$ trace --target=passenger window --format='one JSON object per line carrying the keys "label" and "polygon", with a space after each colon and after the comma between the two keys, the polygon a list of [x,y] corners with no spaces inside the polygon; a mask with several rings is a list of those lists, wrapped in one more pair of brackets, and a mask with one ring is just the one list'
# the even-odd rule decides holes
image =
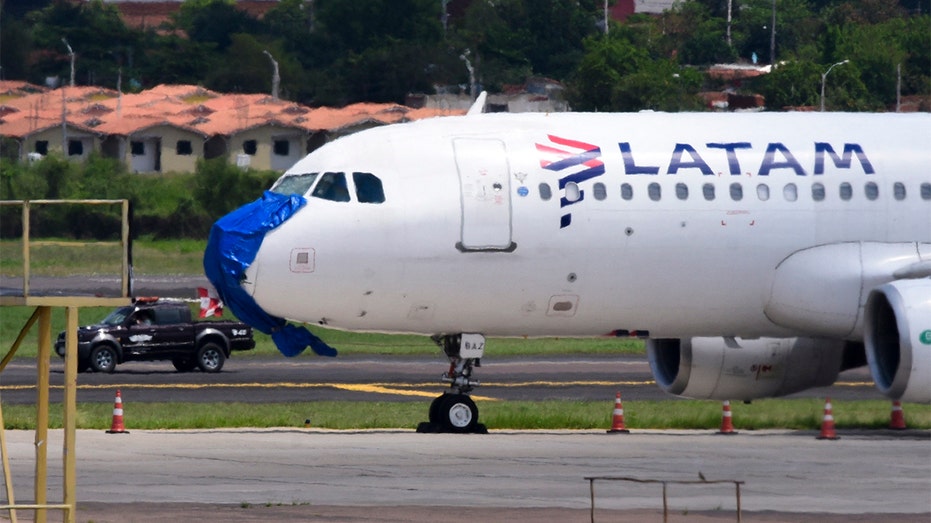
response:
{"label": "passenger window", "polygon": [[599,182],[594,184],[593,188],[594,198],[600,201],[605,200],[607,195],[606,192],[606,186],[602,183]]}
{"label": "passenger window", "polygon": [[353,172],[353,181],[355,185],[357,200],[361,203],[383,203],[385,200],[382,183],[379,178],[370,173],[360,172]]}
{"label": "passenger window", "polygon": [[566,195],[565,198],[568,202],[573,203],[581,200],[582,196],[582,192],[580,188],[576,182],[567,182],[565,186],[565,191]]}
{"label": "passenger window", "polygon": [[906,199],[906,189],[904,184],[900,182],[896,182],[893,187],[894,191],[894,198],[900,201]]}
{"label": "passenger window", "polygon": [[710,183],[705,183],[702,188],[703,195],[706,201],[713,201],[715,198],[715,186]]}
{"label": "passenger window", "polygon": [[823,201],[825,197],[825,189],[822,183],[814,183],[812,186],[812,197],[814,201]]}
{"label": "passenger window", "polygon": [[675,188],[676,190],[676,195],[678,199],[683,200],[687,200],[689,191],[687,185],[683,183],[677,183]]}
{"label": "passenger window", "polygon": [[286,195],[295,194],[304,195],[313,184],[319,173],[304,173],[300,174],[292,174],[286,175],[279,179],[274,185],[271,190],[273,192]]}
{"label": "passenger window", "polygon": [[876,200],[879,196],[879,192],[878,185],[874,182],[867,182],[865,186],[865,193],[868,200]]}
{"label": "passenger window", "polygon": [[792,202],[796,201],[798,196],[797,187],[795,184],[789,183],[784,186],[783,193],[784,197],[786,201]]}
{"label": "passenger window", "polygon": [[654,182],[649,184],[648,189],[648,194],[650,199],[654,201],[659,201],[661,198],[661,187],[659,183]]}
{"label": "passenger window", "polygon": [[743,197],[743,192],[741,183],[732,183],[730,186],[730,195],[733,201],[741,201]]}
{"label": "passenger window", "polygon": [[931,183],[922,183],[920,187],[920,195],[923,200],[931,200]]}
{"label": "passenger window", "polygon": [[760,201],[767,201],[770,197],[770,191],[768,185],[764,184],[759,184],[757,187],[757,195]]}
{"label": "passenger window", "polygon": [[849,201],[852,197],[852,187],[850,183],[845,182],[840,185],[840,198],[844,201]]}
{"label": "passenger window", "polygon": [[323,174],[320,180],[313,191],[312,196],[323,199],[340,202],[348,202],[350,199],[345,174],[341,172],[336,173],[332,172],[328,172]]}
{"label": "passenger window", "polygon": [[552,196],[552,192],[550,186],[546,183],[540,183],[538,187],[540,198],[544,201],[550,200]]}
{"label": "passenger window", "polygon": [[[633,197],[633,190],[630,184],[625,183],[621,185],[621,195],[622,199],[627,200],[631,200]],[[928,192],[931,193],[931,191]]]}

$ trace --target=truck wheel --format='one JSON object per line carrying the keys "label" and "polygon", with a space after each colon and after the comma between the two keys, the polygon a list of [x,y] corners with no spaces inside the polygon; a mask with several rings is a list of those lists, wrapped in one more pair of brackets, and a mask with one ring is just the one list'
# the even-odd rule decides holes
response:
{"label": "truck wheel", "polygon": [[221,347],[215,343],[209,342],[203,345],[198,351],[196,364],[203,372],[210,373],[220,372],[224,364],[226,357]]}
{"label": "truck wheel", "polygon": [[197,361],[193,359],[187,358],[176,358],[172,360],[173,367],[174,366],[178,372],[190,372],[197,368]]}
{"label": "truck wheel", "polygon": [[109,345],[99,345],[91,351],[90,358],[90,367],[97,372],[112,373],[115,369],[117,362],[117,355],[115,350]]}

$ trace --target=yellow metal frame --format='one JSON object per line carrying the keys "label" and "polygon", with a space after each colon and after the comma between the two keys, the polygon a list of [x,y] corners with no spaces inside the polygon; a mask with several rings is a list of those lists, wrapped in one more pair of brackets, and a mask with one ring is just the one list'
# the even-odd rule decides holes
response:
{"label": "yellow metal frame", "polygon": [[[35,306],[36,310],[25,324],[10,350],[0,362],[0,373],[5,369],[33,325],[38,321],[37,384],[35,447],[35,459],[34,504],[16,504],[14,494],[2,414],[2,403],[0,403],[0,451],[6,491],[7,503],[0,506],[0,510],[7,510],[13,523],[17,521],[16,510],[35,510],[35,523],[46,523],[47,510],[63,510],[63,522],[74,523],[76,514],[76,431],[77,351],[78,312],[80,306],[120,306],[132,303],[129,294],[130,285],[129,246],[130,232],[128,200],[35,200],[31,201],[0,201],[0,205],[23,205],[23,296],[0,296],[0,306]],[[59,296],[31,296],[29,290],[29,276],[30,246],[41,243],[32,241],[29,236],[30,204],[62,204],[108,205],[121,204],[122,210],[121,243],[122,249],[122,278],[121,295],[116,297]],[[63,471],[63,503],[48,503],[47,486],[47,449],[49,418],[49,377],[52,341],[51,330],[51,311],[54,306],[65,307],[66,319],[63,421],[64,435],[62,449]]]}

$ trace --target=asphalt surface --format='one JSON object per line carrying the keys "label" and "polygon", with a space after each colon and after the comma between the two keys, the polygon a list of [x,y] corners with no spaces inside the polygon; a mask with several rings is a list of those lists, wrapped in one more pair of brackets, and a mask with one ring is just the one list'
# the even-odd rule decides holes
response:
{"label": "asphalt surface", "polygon": [[[743,521],[931,521],[931,431],[845,433],[838,441],[816,440],[814,431],[745,431],[734,437],[687,431],[636,431],[622,436],[600,431],[495,431],[486,435],[419,434],[409,431],[326,431],[281,428],[268,430],[140,431],[117,435],[79,430],[76,444],[78,521],[420,521],[589,521],[591,505],[590,476],[668,481],[668,503],[672,521],[736,521],[736,481],[740,482]],[[600,479],[595,482],[596,521],[662,521],[662,485]],[[28,503],[32,488],[34,441],[29,431],[6,431],[17,500]],[[49,500],[61,499],[60,461],[53,457],[61,445],[62,431],[49,432]]]}
{"label": "asphalt surface", "polygon": [[[427,402],[448,388],[439,378],[449,365],[439,354],[434,358],[377,356],[343,356],[324,358],[308,355],[295,358],[274,357],[238,357],[235,353],[220,373],[208,374],[200,372],[177,373],[170,362],[136,362],[119,365],[113,374],[80,373],[78,377],[78,402],[113,402],[115,389],[120,389],[126,402],[212,402],[235,401],[263,403],[314,401],[402,401]],[[654,383],[645,356],[530,357],[497,359],[492,356],[486,358],[473,376],[483,384],[472,393],[477,396],[506,400],[540,400],[557,399],[610,401],[619,390],[625,400],[676,400],[661,391]],[[15,359],[0,375],[0,392],[5,403],[22,404],[35,402],[36,367],[33,360]],[[867,370],[862,368],[844,372],[834,386],[806,391],[791,397],[830,397],[835,400],[879,398]],[[50,371],[51,401],[62,401],[63,361],[54,355]]]}

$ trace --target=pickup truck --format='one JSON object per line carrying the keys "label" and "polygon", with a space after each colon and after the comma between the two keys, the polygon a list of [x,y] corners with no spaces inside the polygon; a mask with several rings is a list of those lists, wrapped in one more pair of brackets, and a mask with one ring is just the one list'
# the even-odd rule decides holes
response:
{"label": "pickup truck", "polygon": [[[98,324],[79,327],[78,333],[78,371],[113,372],[117,364],[132,361],[170,360],[179,372],[188,372],[198,368],[204,372],[212,373],[219,372],[233,351],[250,350],[255,346],[252,328],[245,323],[229,321],[192,321],[190,307],[184,302],[152,298],[135,300],[132,305],[117,308]],[[65,354],[65,331],[56,338],[55,350],[62,358]]]}

